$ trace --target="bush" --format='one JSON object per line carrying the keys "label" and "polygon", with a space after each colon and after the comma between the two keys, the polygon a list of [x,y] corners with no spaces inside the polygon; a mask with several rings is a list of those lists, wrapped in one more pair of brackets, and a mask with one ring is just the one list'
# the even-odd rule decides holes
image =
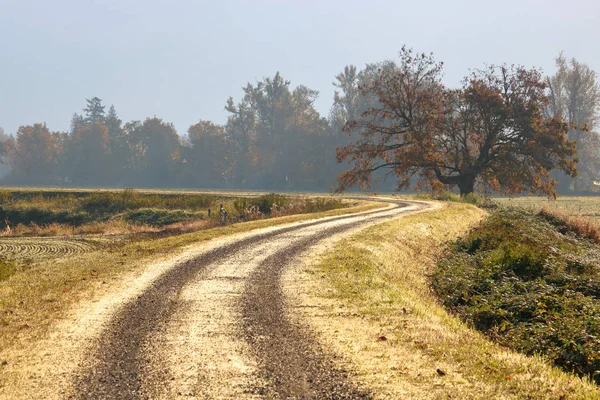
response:
{"label": "bush", "polygon": [[136,224],[143,224],[153,226],[163,226],[181,222],[203,219],[203,215],[201,214],[189,212],[181,210],[172,211],[168,210],[148,209],[142,209],[127,213],[124,217],[125,220]]}
{"label": "bush", "polygon": [[244,217],[246,214],[248,207],[248,201],[244,198],[239,198],[234,201],[234,207],[239,216]]}
{"label": "bush", "polygon": [[121,212],[146,208],[159,208],[173,210],[182,209],[197,210],[209,207],[216,203],[217,198],[213,195],[195,194],[143,194],[131,189],[127,189],[121,192],[101,192],[88,194],[81,201],[81,208],[89,213],[97,215],[113,214]]}
{"label": "bush", "polygon": [[444,201],[459,202],[461,201],[461,197],[457,194],[450,191],[444,190],[439,192],[432,195],[432,199],[437,200]]}
{"label": "bush", "polygon": [[440,261],[432,281],[433,289],[446,306],[473,326],[501,344],[529,354],[542,354],[560,368],[590,377],[600,384],[600,323],[600,249],[590,241],[567,230],[563,230],[547,217],[516,209],[502,209],[494,211],[487,220],[455,243],[447,257]]}
{"label": "bush", "polygon": [[37,208],[19,209],[21,208],[6,208],[0,207],[0,224],[4,229],[7,226],[14,226],[20,224],[28,225],[34,223],[38,225],[45,225],[55,223],[74,225],[80,225],[92,220],[91,216],[84,212],[78,212],[76,213],[64,211],[56,212],[50,210]]}
{"label": "bush", "polygon": [[305,203],[305,212],[311,213],[316,212],[322,212],[347,207],[340,199],[320,198],[315,199],[307,199]]}
{"label": "bush", "polygon": [[418,199],[422,199],[426,200],[429,199],[442,201],[455,202],[459,202],[466,203],[488,208],[495,208],[495,205],[491,199],[483,195],[476,193],[470,193],[463,196],[462,197],[458,194],[447,190],[443,190],[432,194],[431,193],[421,192],[417,193],[415,197]]}
{"label": "bush", "polygon": [[269,194],[265,195],[249,200],[248,204],[249,203],[258,207],[260,212],[266,214],[270,214],[273,207],[277,208],[277,207],[281,208],[289,203],[289,200],[286,196],[274,193]]}
{"label": "bush", "polygon": [[0,191],[0,205],[2,205],[6,204],[10,202],[12,198],[12,192],[3,189],[1,190]]}

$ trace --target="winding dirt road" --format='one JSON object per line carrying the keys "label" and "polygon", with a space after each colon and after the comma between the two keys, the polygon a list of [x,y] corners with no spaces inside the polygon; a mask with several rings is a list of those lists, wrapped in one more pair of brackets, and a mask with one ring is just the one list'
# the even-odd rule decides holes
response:
{"label": "winding dirt road", "polygon": [[335,356],[322,348],[312,335],[310,329],[295,322],[288,315],[280,283],[281,272],[324,239],[429,207],[423,203],[388,200],[390,207],[359,214],[328,218],[252,232],[203,248],[188,259],[171,265],[121,302],[110,308],[98,333],[91,342],[85,345],[76,367],[69,375],[69,388],[62,393],[69,399],[218,399],[266,398],[271,399],[369,399],[369,392],[349,381],[345,373],[335,367]]}

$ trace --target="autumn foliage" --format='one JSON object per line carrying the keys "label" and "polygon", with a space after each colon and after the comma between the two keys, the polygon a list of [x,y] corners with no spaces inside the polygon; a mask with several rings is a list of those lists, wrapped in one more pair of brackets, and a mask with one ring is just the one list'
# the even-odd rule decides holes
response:
{"label": "autumn foliage", "polygon": [[546,84],[539,70],[515,66],[494,66],[474,72],[464,80],[463,88],[450,90],[441,83],[442,63],[436,62],[431,55],[417,54],[404,47],[400,53],[400,64],[380,70],[377,78],[361,87],[362,96],[375,96],[377,103],[346,124],[345,131],[359,136],[355,142],[337,149],[338,162],[349,160],[353,167],[339,176],[339,191],[355,185],[370,187],[374,171],[386,168],[399,179],[397,189],[426,185],[436,190],[446,186],[458,187],[462,195],[473,192],[475,185],[479,184],[491,190],[512,194],[528,191],[553,196],[556,183],[550,176],[550,170],[558,169],[570,176],[576,176],[575,143],[568,140],[569,124],[557,117],[546,117],[544,113],[549,101],[546,91]]}

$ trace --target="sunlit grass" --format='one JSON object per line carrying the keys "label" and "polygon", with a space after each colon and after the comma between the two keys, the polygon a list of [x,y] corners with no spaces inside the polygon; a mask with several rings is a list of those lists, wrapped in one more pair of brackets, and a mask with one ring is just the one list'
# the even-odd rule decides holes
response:
{"label": "sunlit grass", "polygon": [[595,222],[600,222],[600,196],[560,196],[555,200],[550,199],[543,197],[538,197],[532,196],[530,197],[502,198],[495,198],[494,200],[503,205],[509,205],[513,206],[524,207],[533,211],[537,212],[543,207],[555,211],[559,211],[572,216],[583,217]]}
{"label": "sunlit grass", "polygon": [[595,386],[589,382],[551,367],[538,358],[527,357],[501,348],[467,327],[457,318],[447,313],[431,290],[430,277],[436,267],[436,260],[443,252],[444,244],[463,234],[484,216],[484,212],[470,205],[450,203],[441,210],[410,216],[372,227],[327,251],[315,265],[309,266],[303,278],[309,294],[302,308],[321,338],[346,358],[355,378],[374,391],[376,398],[454,399],[598,398],[600,394]]}
{"label": "sunlit grass", "polygon": [[107,234],[117,231],[121,234],[133,234],[143,232],[167,231],[174,233],[190,232],[191,227],[212,227],[220,218],[220,207],[226,210],[228,223],[296,214],[319,212],[348,207],[348,203],[331,196],[309,196],[251,193],[235,196],[227,194],[174,192],[142,192],[130,189],[118,191],[90,191],[44,190],[0,189],[1,236],[61,236],[86,234],[93,231],[98,234]]}

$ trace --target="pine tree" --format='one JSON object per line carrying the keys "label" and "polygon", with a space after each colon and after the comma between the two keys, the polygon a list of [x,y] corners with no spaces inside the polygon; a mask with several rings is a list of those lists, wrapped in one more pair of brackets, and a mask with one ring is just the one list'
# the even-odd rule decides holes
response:
{"label": "pine tree", "polygon": [[109,137],[114,138],[120,136],[122,125],[122,120],[118,118],[114,105],[111,105],[104,121],[104,123],[108,129]]}
{"label": "pine tree", "polygon": [[87,123],[96,123],[94,122],[105,123],[105,113],[104,108],[105,108],[102,104],[102,100],[96,96],[91,99],[86,99],[87,103],[87,107],[83,110],[86,116],[84,121]]}

